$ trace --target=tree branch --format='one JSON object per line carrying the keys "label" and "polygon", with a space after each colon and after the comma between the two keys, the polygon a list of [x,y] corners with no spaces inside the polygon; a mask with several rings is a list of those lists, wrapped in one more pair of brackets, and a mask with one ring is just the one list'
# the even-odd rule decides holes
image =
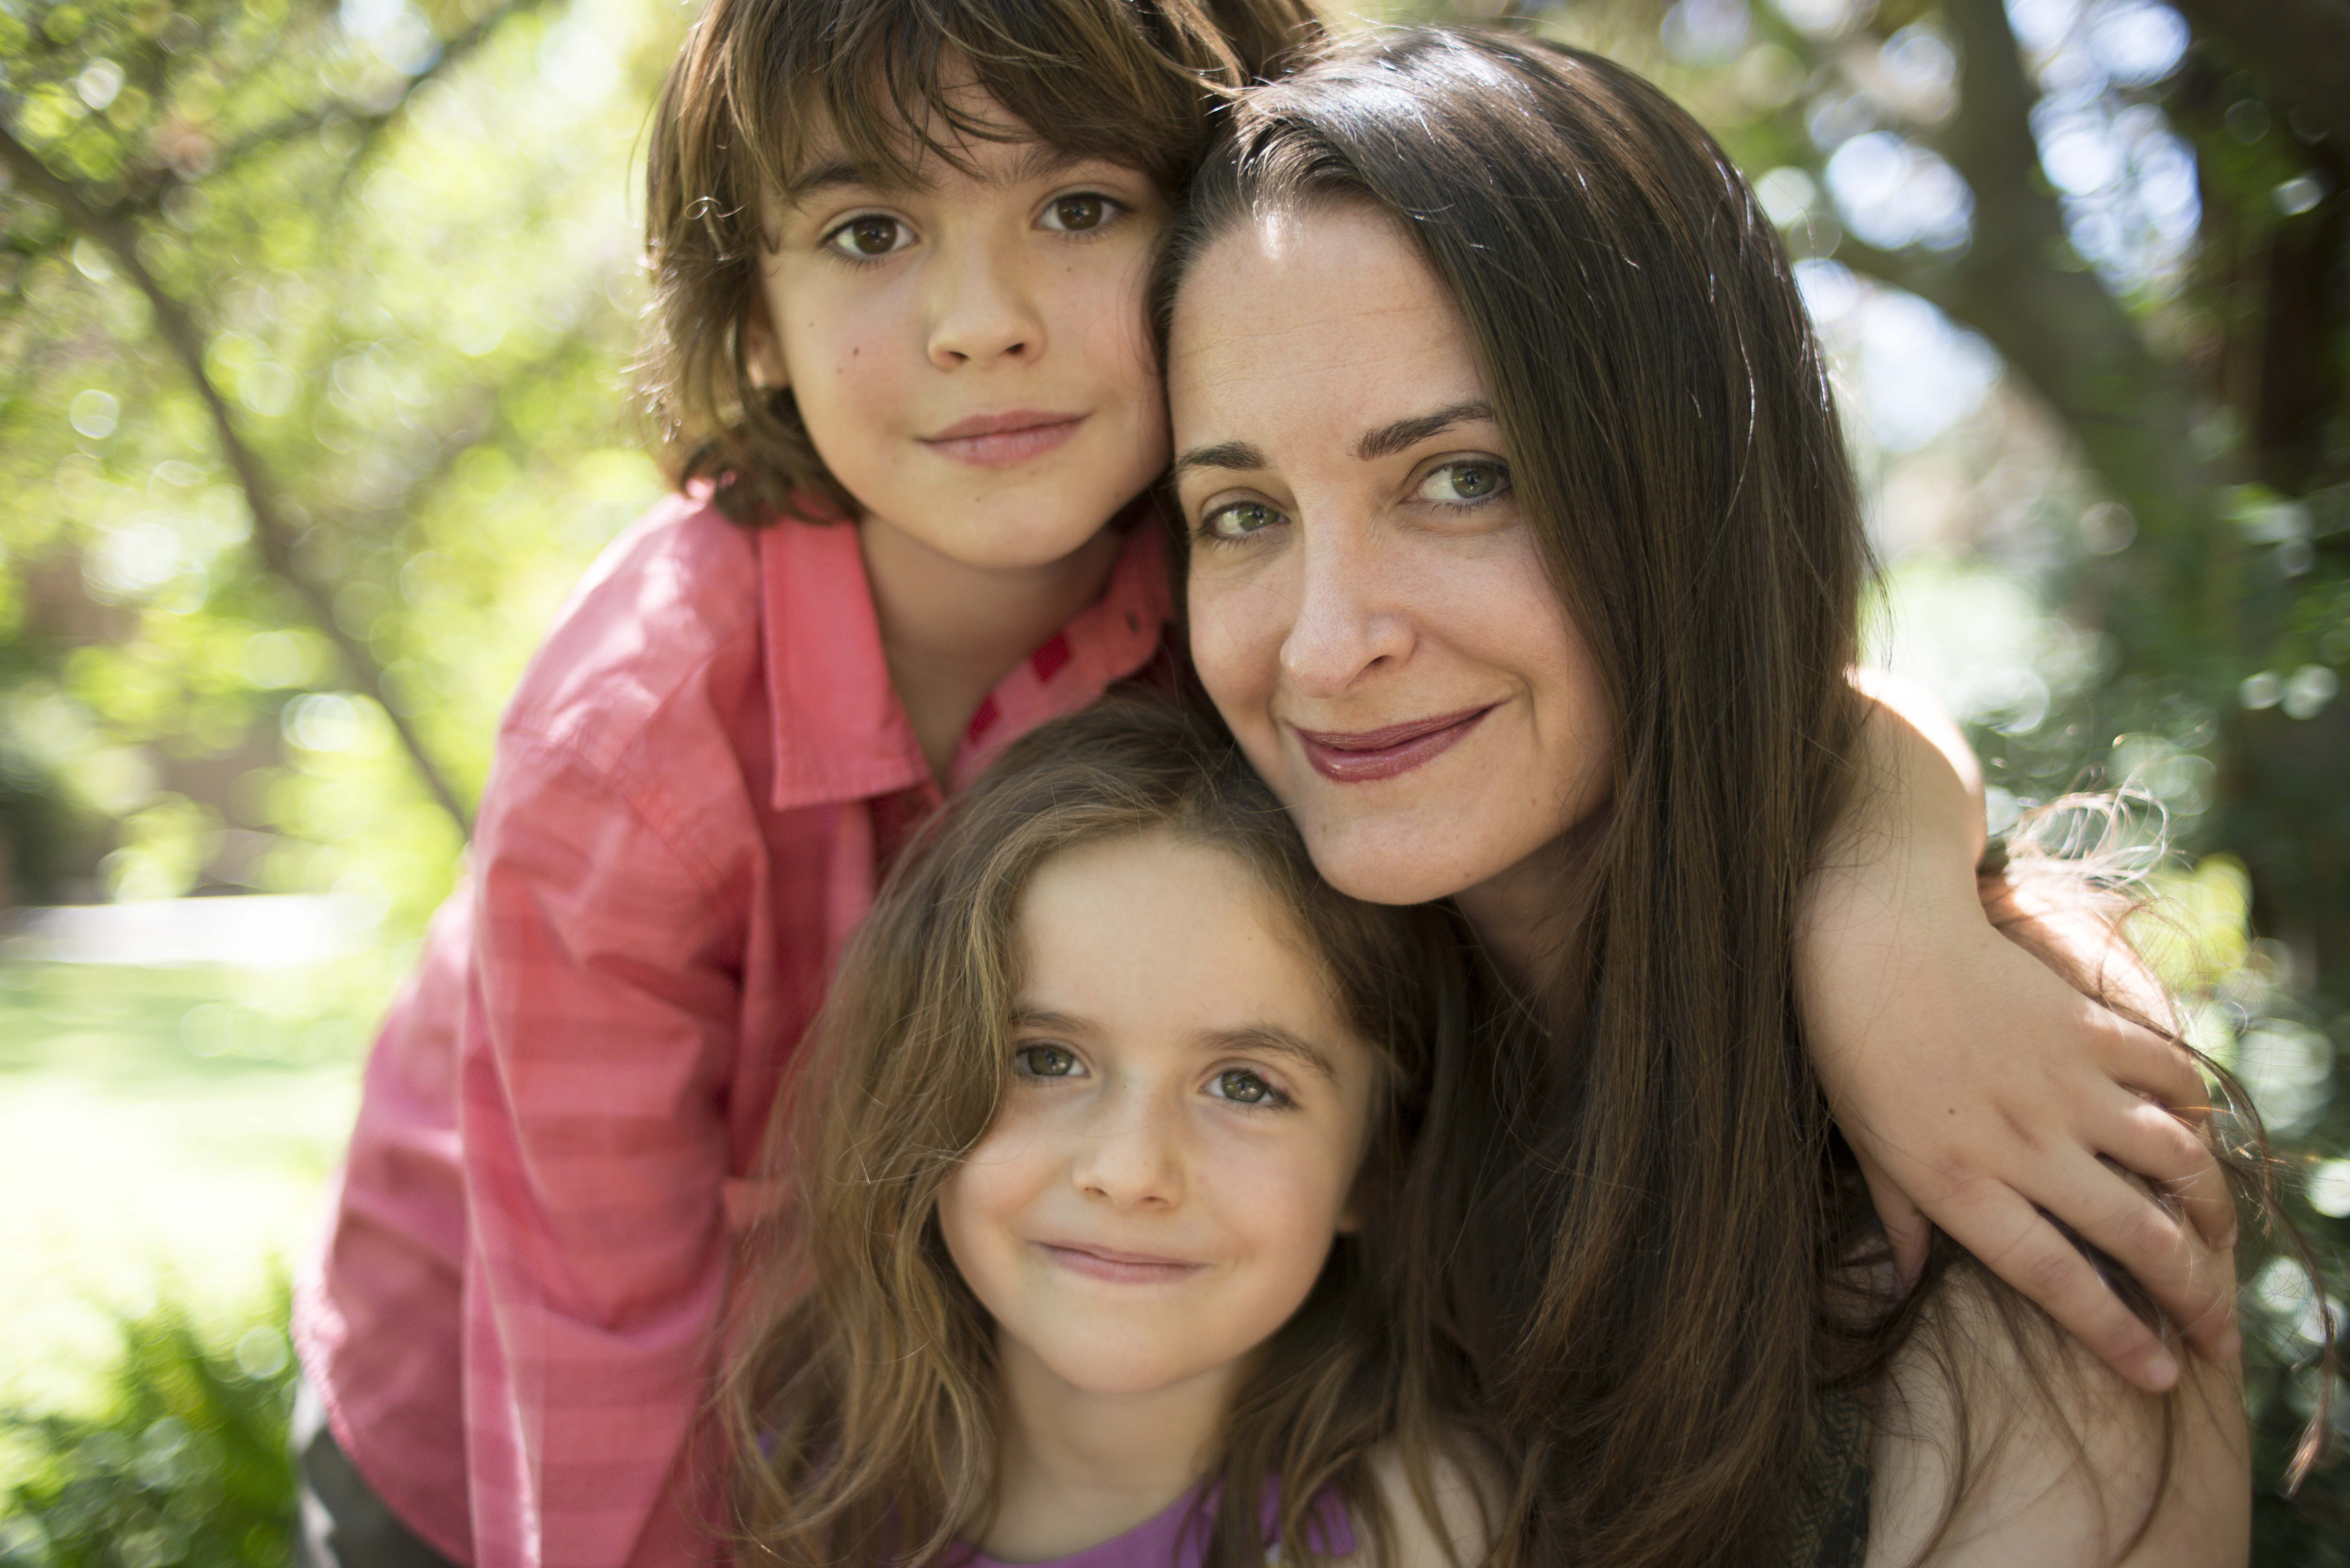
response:
{"label": "tree branch", "polygon": [[[253,541],[265,569],[295,590],[312,618],[338,649],[355,683],[380,694],[383,672],[369,649],[338,625],[326,587],[308,578],[296,563],[293,535],[279,506],[276,487],[264,462],[243,438],[231,410],[205,368],[202,337],[188,308],[154,278],[137,254],[135,234],[118,216],[95,209],[5,128],[0,125],[0,156],[26,186],[58,210],[65,221],[104,246],[151,307],[157,333],[188,375],[211,417],[220,448],[244,493],[253,518]],[[428,790],[464,831],[470,831],[470,815],[402,715],[386,703],[385,711]]]}
{"label": "tree branch", "polygon": [[2130,508],[2140,524],[2141,559],[2156,570],[2163,597],[2184,607],[2205,652],[2229,640],[2234,599],[2228,535],[2215,525],[2214,476],[2197,452],[2194,392],[2183,370],[2152,353],[2127,314],[2091,273],[2055,265],[2066,246],[2061,208],[2041,179],[2028,115],[2036,98],[1999,0],[1945,0],[1943,10],[1964,63],[1958,112],[1940,140],[1941,150],[1975,194],[1973,239],[1966,252],[1950,261],[1899,260],[1856,249],[1849,260],[1927,298],[1987,338],[2065,421],[2112,492]]}

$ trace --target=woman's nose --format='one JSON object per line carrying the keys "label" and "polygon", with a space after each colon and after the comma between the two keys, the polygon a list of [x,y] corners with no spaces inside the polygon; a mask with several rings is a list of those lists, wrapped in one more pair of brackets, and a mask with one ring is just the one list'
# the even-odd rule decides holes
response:
{"label": "woman's nose", "polygon": [[1073,1182],[1087,1196],[1107,1201],[1118,1209],[1171,1208],[1181,1202],[1187,1186],[1180,1116],[1176,1112],[1142,1096],[1126,1096],[1082,1135],[1071,1169]]}
{"label": "woman's nose", "polygon": [[1384,665],[1399,662],[1411,650],[1411,623],[1392,580],[1388,556],[1368,528],[1349,524],[1305,529],[1296,607],[1280,653],[1283,675],[1290,685],[1307,696],[1344,695],[1362,675]]}
{"label": "woman's nose", "polygon": [[928,354],[936,368],[951,370],[965,365],[1034,358],[1044,347],[1044,324],[1032,290],[1016,257],[997,247],[972,246],[961,254],[942,256],[932,269]]}

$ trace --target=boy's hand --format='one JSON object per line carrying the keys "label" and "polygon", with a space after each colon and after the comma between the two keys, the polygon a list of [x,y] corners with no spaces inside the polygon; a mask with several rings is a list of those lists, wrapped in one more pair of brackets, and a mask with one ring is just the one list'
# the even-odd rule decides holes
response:
{"label": "boy's hand", "polygon": [[[2126,1268],[2205,1355],[2234,1355],[2233,1205],[2221,1171],[2189,1124],[2207,1099],[2200,1075],[2181,1050],[2089,1000],[1986,919],[1970,869],[1981,845],[1980,809],[1967,787],[1973,760],[1927,739],[1934,722],[1910,722],[1915,700],[1904,696],[1898,711],[1880,705],[1865,742],[1864,800],[1806,892],[1798,986],[1814,1064],[1906,1272],[1921,1265],[1930,1220],[2135,1384],[2158,1392],[2178,1380],[2178,1367],[2156,1334],[2131,1313],[2055,1221]],[[2143,1001],[2159,998],[2103,923],[2010,906],[2019,940],[2059,952]],[[2154,1201],[2113,1168],[2138,1173],[2171,1201]]]}

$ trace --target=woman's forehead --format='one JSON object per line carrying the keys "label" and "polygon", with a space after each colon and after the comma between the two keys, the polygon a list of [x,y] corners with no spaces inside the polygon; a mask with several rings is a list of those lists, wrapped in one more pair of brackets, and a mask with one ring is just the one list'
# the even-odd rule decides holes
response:
{"label": "woman's forehead", "polygon": [[1366,431],[1441,407],[1453,408],[1485,400],[1484,380],[1465,319],[1448,290],[1395,221],[1363,205],[1350,204],[1261,215],[1236,224],[1208,245],[1186,275],[1170,318],[1168,372],[1180,449],[1273,410],[1332,427],[1367,421]]}

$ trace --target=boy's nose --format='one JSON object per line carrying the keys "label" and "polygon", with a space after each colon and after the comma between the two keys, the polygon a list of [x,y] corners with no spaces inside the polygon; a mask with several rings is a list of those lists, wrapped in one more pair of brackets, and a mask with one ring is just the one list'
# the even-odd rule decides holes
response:
{"label": "boy's nose", "polygon": [[1022,281],[1001,257],[981,256],[947,270],[933,298],[928,348],[932,363],[942,369],[1003,359],[1032,359],[1044,345],[1044,325]]}

